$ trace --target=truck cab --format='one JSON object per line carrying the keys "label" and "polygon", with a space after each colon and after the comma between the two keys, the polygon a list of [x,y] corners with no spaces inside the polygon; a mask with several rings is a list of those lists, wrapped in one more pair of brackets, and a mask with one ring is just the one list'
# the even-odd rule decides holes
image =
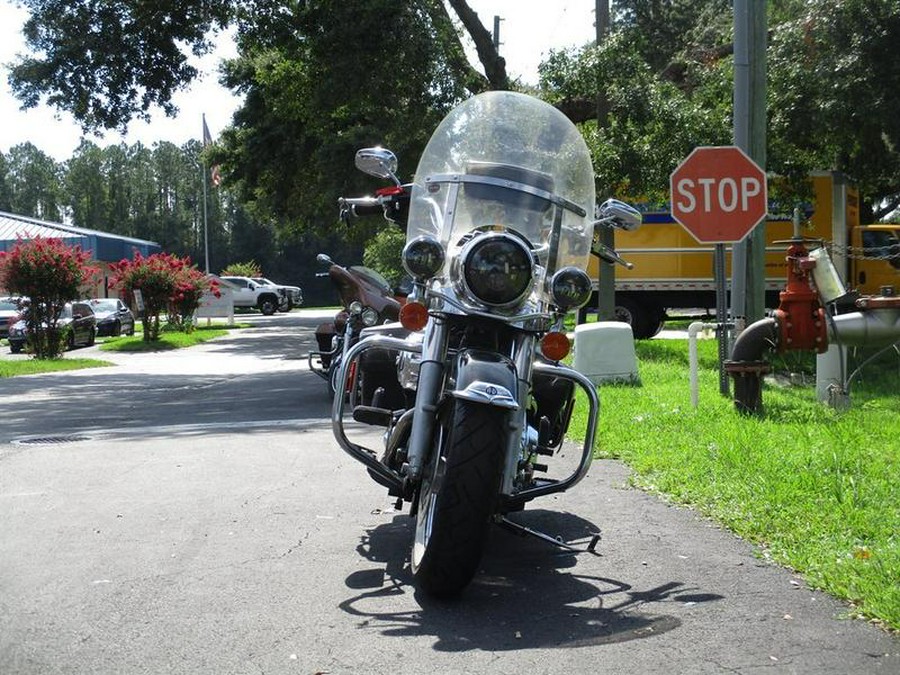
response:
{"label": "truck cab", "polygon": [[851,271],[849,285],[864,295],[896,295],[900,289],[900,224],[872,224],[854,227],[851,231],[850,265]]}

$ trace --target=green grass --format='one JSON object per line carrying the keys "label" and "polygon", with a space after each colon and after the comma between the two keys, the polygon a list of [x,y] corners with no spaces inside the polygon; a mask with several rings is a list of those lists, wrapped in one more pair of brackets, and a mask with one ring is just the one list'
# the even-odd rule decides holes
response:
{"label": "green grass", "polygon": [[111,363],[102,360],[78,358],[59,358],[61,359],[39,360],[35,359],[19,360],[0,360],[0,378],[11,377],[61,371],[111,366]]}
{"label": "green grass", "polygon": [[[719,392],[715,340],[700,341],[700,403],[696,411],[690,404],[687,340],[654,340],[635,343],[642,386],[601,385],[601,412],[597,455],[622,459],[633,468],[636,485],[693,507],[759,546],[762,555],[803,574],[810,585],[852,602],[856,614],[875,620],[895,630],[900,629],[900,384],[900,357],[891,352],[866,368],[851,389],[852,407],[839,413],[814,400],[814,357],[790,353],[775,366],[806,374],[807,386],[779,386],[767,380],[763,390],[764,415],[760,418],[741,417]],[[584,428],[577,419],[572,429]]]}
{"label": "green grass", "polygon": [[138,332],[133,336],[127,337],[125,336],[107,339],[100,347],[100,351],[137,352],[149,352],[164,351],[189,347],[227,334],[229,329],[240,327],[236,326],[227,327],[215,324],[210,326],[197,326],[190,334],[177,331],[163,331],[160,335],[160,339],[155,341],[144,341],[142,333]]}

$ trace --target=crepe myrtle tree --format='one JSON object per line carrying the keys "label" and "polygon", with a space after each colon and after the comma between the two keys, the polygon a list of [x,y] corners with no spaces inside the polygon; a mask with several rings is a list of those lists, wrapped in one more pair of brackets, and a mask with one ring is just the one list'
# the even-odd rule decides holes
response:
{"label": "crepe myrtle tree", "polygon": [[82,288],[91,284],[98,271],[96,267],[88,264],[92,256],[77,246],[70,246],[60,239],[36,237],[28,240],[19,239],[8,252],[0,252],[0,284],[11,293],[27,298],[27,312],[25,316],[31,350],[37,359],[59,358],[64,348],[64,333],[58,322],[65,303],[79,298]]}
{"label": "crepe myrtle tree", "polygon": [[169,300],[168,315],[169,324],[184,332],[191,332],[194,327],[193,318],[201,303],[203,296],[207,293],[211,293],[217,297],[221,297],[218,281],[202,272],[190,263],[190,259],[184,259],[185,264],[176,274],[176,288]]}
{"label": "crepe myrtle tree", "polygon": [[137,297],[139,291],[142,307],[143,341],[157,341],[161,330],[160,316],[165,311],[170,321],[183,330],[187,322],[183,318],[192,316],[198,307],[202,296],[206,291],[217,292],[218,286],[197,270],[187,257],[183,258],[171,253],[157,253],[146,257],[136,251],[132,260],[125,259],[112,265],[114,274],[110,284],[121,289],[127,297]]}

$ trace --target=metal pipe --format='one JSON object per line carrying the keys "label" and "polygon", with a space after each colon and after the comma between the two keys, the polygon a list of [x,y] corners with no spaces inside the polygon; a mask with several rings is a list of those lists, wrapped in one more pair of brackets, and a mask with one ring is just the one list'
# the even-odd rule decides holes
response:
{"label": "metal pipe", "polygon": [[757,415],[762,413],[762,378],[769,370],[769,364],[761,358],[764,352],[777,348],[779,343],[778,325],[775,319],[770,317],[755,322],[746,328],[735,341],[731,360],[725,363],[726,370],[733,376],[735,385],[734,396],[735,409],[742,414]]}

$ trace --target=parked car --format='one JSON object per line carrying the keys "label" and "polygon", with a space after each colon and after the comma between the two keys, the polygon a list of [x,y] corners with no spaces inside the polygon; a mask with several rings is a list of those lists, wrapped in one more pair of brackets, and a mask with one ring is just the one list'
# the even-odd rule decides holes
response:
{"label": "parked car", "polygon": [[278,308],[282,311],[289,311],[294,307],[299,307],[303,302],[303,297],[301,287],[278,284],[266,278],[260,277],[255,277],[251,279],[260,285],[269,286],[279,289],[284,289],[280,292],[281,300],[281,304]]}
{"label": "parked car", "polygon": [[96,321],[96,336],[106,336],[133,335],[135,331],[135,319],[133,314],[122,300],[114,298],[94,298],[83,302],[89,304],[94,313]]}
{"label": "parked car", "polygon": [[10,325],[18,321],[22,311],[24,299],[16,296],[8,296],[4,297],[0,297],[0,338],[8,338]]}
{"label": "parked car", "polygon": [[[84,302],[73,302],[65,304],[58,321],[59,328],[64,332],[66,349],[72,349],[78,346],[90,346],[94,344],[96,335],[96,322],[94,314],[89,304]],[[29,338],[27,325],[25,317],[28,310],[23,311],[22,318],[10,327],[8,339],[11,353],[20,353],[25,347]]]}

